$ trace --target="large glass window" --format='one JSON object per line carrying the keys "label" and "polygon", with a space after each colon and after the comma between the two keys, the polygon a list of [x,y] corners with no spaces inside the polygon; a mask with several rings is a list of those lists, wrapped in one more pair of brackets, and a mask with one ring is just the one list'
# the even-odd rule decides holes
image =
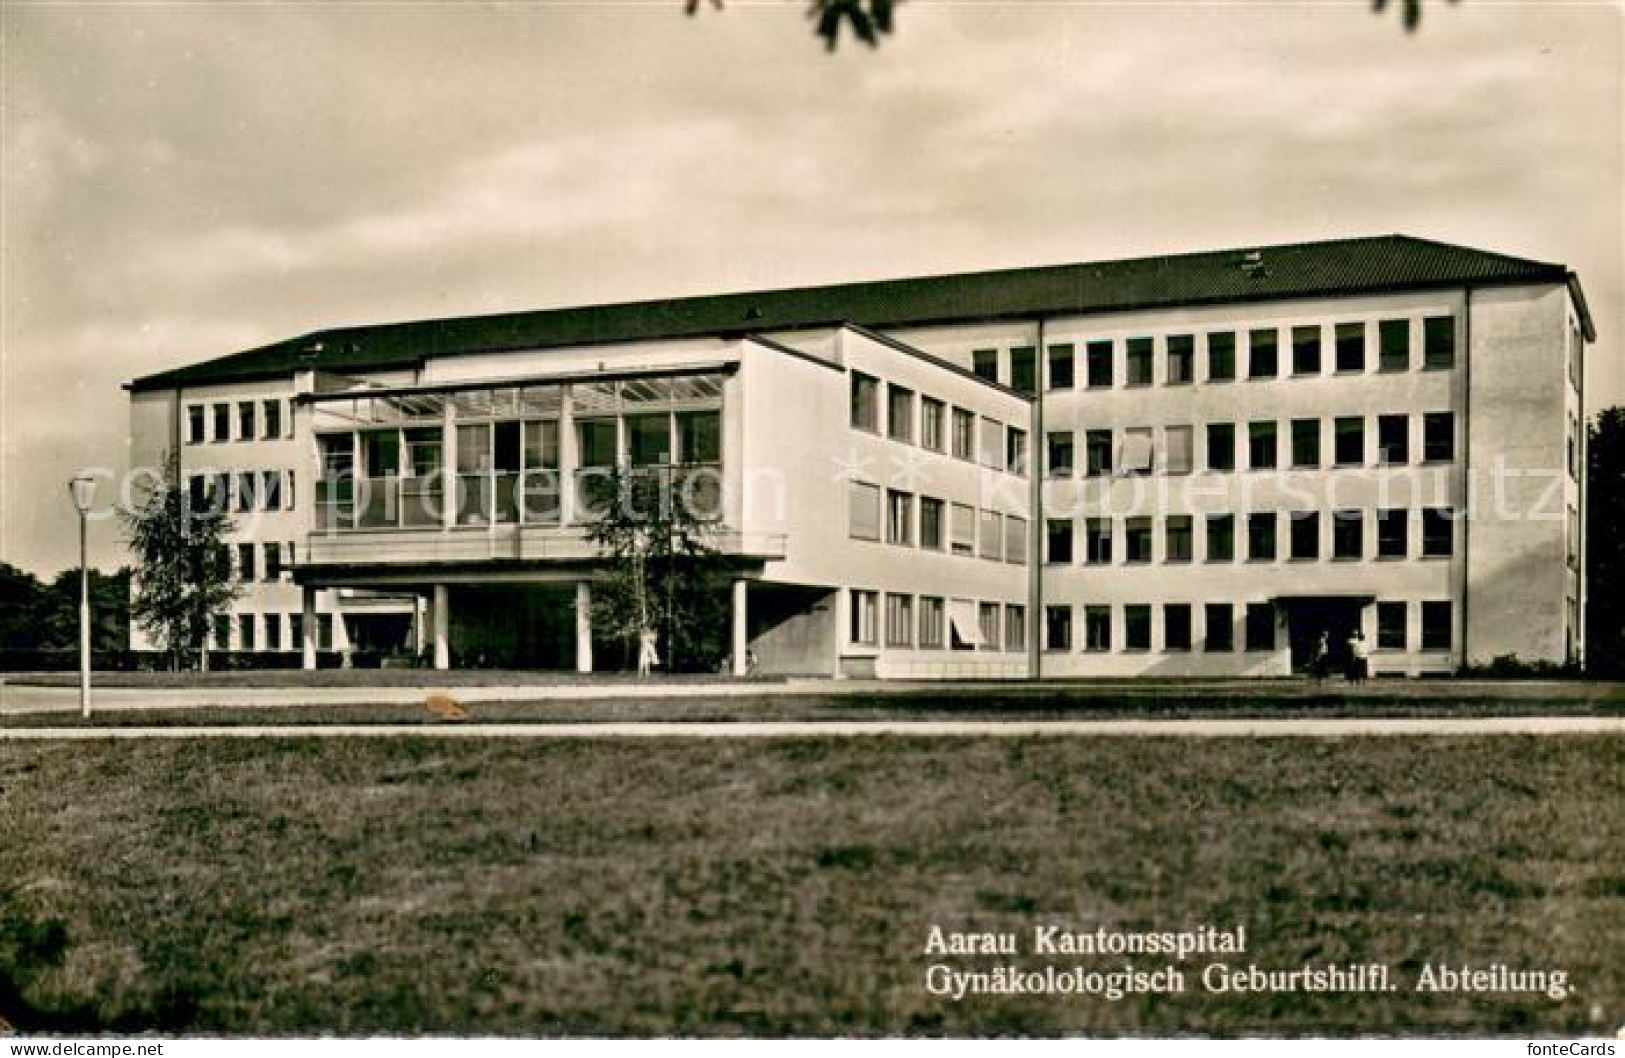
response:
{"label": "large glass window", "polygon": [[1421,605],[1421,650],[1449,650],[1452,645],[1452,604],[1448,601],[1424,601]]}
{"label": "large glass window", "polygon": [[1113,344],[1112,340],[1097,340],[1088,342],[1086,348],[1087,370],[1087,383],[1089,388],[1111,388],[1113,384],[1114,365]]}
{"label": "large glass window", "polygon": [[490,476],[492,465],[490,424],[458,425],[456,436],[457,476],[457,493],[456,520],[459,525],[489,525],[493,519],[493,500]]}
{"label": "large glass window", "polygon": [[1051,389],[1064,390],[1073,388],[1075,375],[1075,352],[1073,344],[1055,344],[1047,349],[1049,375],[1048,384]]}
{"label": "large glass window", "polygon": [[1163,605],[1164,629],[1164,651],[1190,651],[1192,642],[1192,618],[1190,605],[1185,603],[1171,603]]}
{"label": "large glass window", "polygon": [[664,466],[674,462],[673,456],[670,417],[666,412],[628,415],[625,419],[628,463],[634,468]]}
{"label": "large glass window", "polygon": [[1345,509],[1333,513],[1333,559],[1358,559],[1363,557],[1364,539],[1364,512],[1359,509]]}
{"label": "large glass window", "polygon": [[1321,328],[1317,325],[1297,326],[1292,328],[1293,366],[1293,375],[1320,375],[1322,361],[1321,352]]}
{"label": "large glass window", "polygon": [[1334,458],[1338,466],[1356,466],[1363,465],[1365,461],[1365,422],[1363,416],[1337,417],[1334,424]]}
{"label": "large glass window", "polygon": [[1248,560],[1253,561],[1274,561],[1277,556],[1277,515],[1273,512],[1257,512],[1248,515]]}
{"label": "large glass window", "polygon": [[360,439],[363,476],[359,523],[363,527],[382,527],[396,524],[398,508],[398,477],[400,466],[400,435],[397,429],[362,431]]}
{"label": "large glass window", "polygon": [[1408,650],[1408,604],[1402,601],[1379,601],[1376,606],[1377,622],[1377,634],[1376,645],[1379,650]]}
{"label": "large glass window", "polygon": [[1387,372],[1396,371],[1404,371],[1409,368],[1410,346],[1410,321],[1405,319],[1379,321],[1379,370]]}
{"label": "large glass window", "polygon": [[561,464],[559,432],[559,423],[554,420],[529,421],[524,424],[524,479],[523,516],[527,523],[556,523],[560,517],[560,498],[559,471]]}
{"label": "large glass window", "polygon": [[1209,603],[1204,606],[1204,649],[1208,652],[1229,652],[1234,650],[1235,643],[1233,609],[1230,603]]}
{"label": "large glass window", "polygon": [[1441,507],[1422,508],[1422,553],[1424,557],[1449,557],[1453,552],[1454,528],[1453,509]]}
{"label": "large glass window", "polygon": [[1376,522],[1377,526],[1377,555],[1381,558],[1403,558],[1408,556],[1408,526],[1409,512],[1401,507],[1378,510]]}
{"label": "large glass window", "polygon": [[1276,329],[1253,329],[1249,334],[1249,378],[1274,378],[1278,372],[1278,333]]}
{"label": "large glass window", "polygon": [[1290,557],[1295,560],[1314,560],[1320,557],[1320,517],[1318,512],[1308,511],[1296,511],[1289,514],[1290,530]]}
{"label": "large glass window", "polygon": [[1142,604],[1132,604],[1124,606],[1124,649],[1130,651],[1149,651],[1152,645],[1152,621],[1151,606]]}
{"label": "large glass window", "polygon": [[1046,521],[1046,562],[1053,564],[1070,564],[1073,560],[1073,541],[1074,537],[1073,524],[1070,519],[1051,519]]}
{"label": "large glass window", "polygon": [[1210,471],[1224,472],[1234,470],[1236,465],[1235,426],[1229,423],[1212,423],[1207,425],[1206,432],[1207,451],[1206,464]]}
{"label": "large glass window", "polygon": [[1249,465],[1251,469],[1274,469],[1277,465],[1277,427],[1274,421],[1262,421],[1249,423]]}
{"label": "large glass window", "polygon": [[1423,458],[1429,462],[1448,462],[1454,458],[1454,435],[1455,429],[1453,412],[1425,412],[1423,424],[1424,431]]}
{"label": "large glass window", "polygon": [[1235,517],[1230,514],[1208,514],[1206,518],[1206,560],[1210,562],[1232,562],[1235,555]]}
{"label": "large glass window", "polygon": [[997,350],[991,349],[982,349],[973,352],[973,373],[979,377],[995,383],[999,381],[998,375],[999,359]]}
{"label": "large glass window", "polygon": [[1427,317],[1423,322],[1424,336],[1424,367],[1430,369],[1440,369],[1453,367],[1455,362],[1456,342],[1453,316]]}
{"label": "large glass window", "polygon": [[1321,460],[1320,446],[1321,428],[1319,419],[1293,419],[1291,426],[1292,465],[1296,468],[1310,468],[1319,467]]}
{"label": "large glass window", "polygon": [[1336,356],[1336,371],[1341,372],[1364,372],[1366,364],[1365,339],[1365,324],[1360,322],[1337,323],[1335,330]]}
{"label": "large glass window", "polygon": [[1409,417],[1404,414],[1384,414],[1378,416],[1378,435],[1379,461],[1385,465],[1403,465],[1409,462]]}
{"label": "large glass window", "polygon": [[1214,332],[1208,334],[1208,380],[1214,382],[1233,381],[1236,376],[1236,336],[1234,332]]}

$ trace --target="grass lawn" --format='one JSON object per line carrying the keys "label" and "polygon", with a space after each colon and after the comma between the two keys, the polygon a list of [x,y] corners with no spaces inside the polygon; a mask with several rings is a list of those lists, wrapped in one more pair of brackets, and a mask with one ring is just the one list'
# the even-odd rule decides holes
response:
{"label": "grass lawn", "polygon": [[[1613,1034],[1625,1016],[1625,740],[1604,737],[1289,739],[878,739],[589,741],[295,740],[0,744],[0,1014],[22,1028],[75,1026],[233,1033],[754,1034]],[[924,991],[929,927],[1017,930],[1052,922],[1079,929],[1246,924],[1249,962],[1281,970],[1330,961],[1387,962],[1407,985],[1424,962],[1568,970],[1577,991],[1567,999],[1464,994],[1212,996],[1199,989],[1200,956],[1184,965],[1194,989],[1182,996],[938,999]],[[959,969],[985,968],[1003,960],[967,958]]]}

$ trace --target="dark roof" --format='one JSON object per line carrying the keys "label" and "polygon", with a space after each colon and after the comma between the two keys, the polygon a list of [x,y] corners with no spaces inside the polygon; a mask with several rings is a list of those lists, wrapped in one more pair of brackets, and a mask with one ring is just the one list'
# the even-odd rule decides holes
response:
{"label": "dark roof", "polygon": [[1595,337],[1576,278],[1565,267],[1401,235],[1390,235],[1132,259],[432,320],[334,328],[134,380],[129,388],[140,390],[278,377],[304,368],[341,373],[411,367],[430,357],[652,339],[776,331],[851,323],[873,328],[1098,313],[1135,309],[1521,282],[1568,282],[1575,293],[1589,337]]}

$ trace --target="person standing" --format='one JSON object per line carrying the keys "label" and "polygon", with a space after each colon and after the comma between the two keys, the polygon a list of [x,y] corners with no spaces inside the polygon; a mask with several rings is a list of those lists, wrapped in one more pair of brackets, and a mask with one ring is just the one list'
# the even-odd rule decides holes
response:
{"label": "person standing", "polygon": [[1369,650],[1362,629],[1356,628],[1349,638],[1349,662],[1348,677],[1350,682],[1356,685],[1363,684],[1369,675]]}
{"label": "person standing", "polygon": [[657,648],[657,634],[655,630],[646,627],[639,635],[639,647],[637,665],[637,673],[639,677],[647,677],[650,673],[651,669],[659,665],[659,658]]}
{"label": "person standing", "polygon": [[1312,682],[1319,683],[1327,676],[1330,662],[1328,638],[1328,632],[1320,631],[1309,664],[1309,674]]}

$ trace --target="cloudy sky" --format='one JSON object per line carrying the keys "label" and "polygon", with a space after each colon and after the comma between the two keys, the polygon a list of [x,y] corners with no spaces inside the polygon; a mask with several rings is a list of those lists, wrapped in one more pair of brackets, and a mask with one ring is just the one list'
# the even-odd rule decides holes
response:
{"label": "cloudy sky", "polygon": [[[4,3],[0,5],[3,155],[0,302],[0,558],[47,575],[76,562],[74,520],[62,483],[80,466],[125,467],[127,405],[119,384],[134,376],[330,325],[783,285],[1023,265],[1399,231],[1566,263],[1580,271],[1603,337],[1593,357],[1593,405],[1623,401],[1621,9],[1616,3],[1430,1],[1416,36],[1360,0],[1345,2],[908,2],[895,40],[825,55],[796,1],[743,3],[685,18],[679,0],[488,5],[439,3]],[[118,562],[115,529],[95,528],[95,561]]]}

